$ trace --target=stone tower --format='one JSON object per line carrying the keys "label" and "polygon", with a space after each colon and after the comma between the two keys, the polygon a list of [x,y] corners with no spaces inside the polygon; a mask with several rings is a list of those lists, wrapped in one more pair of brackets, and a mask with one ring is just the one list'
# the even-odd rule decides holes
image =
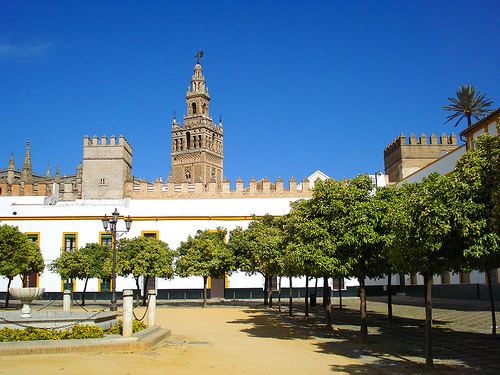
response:
{"label": "stone tower", "polygon": [[388,176],[388,182],[393,183],[398,182],[449,152],[457,148],[457,137],[453,132],[449,137],[444,133],[438,138],[433,132],[429,138],[424,133],[418,139],[413,133],[407,138],[403,133],[399,136],[385,148],[384,153],[385,174]]}
{"label": "stone tower", "polygon": [[208,90],[205,86],[205,81],[199,59],[203,53],[199,53],[197,63],[194,68],[194,74],[191,80],[191,85],[188,89],[186,96],[187,108],[187,113],[184,117],[184,124],[176,123],[175,114],[172,124],[172,149],[171,153],[172,165],[172,178],[174,183],[188,182],[192,183],[199,182],[205,183],[214,182],[221,184],[223,177],[223,128],[220,120],[218,125],[214,124],[209,114],[209,103],[210,99]]}
{"label": "stone tower", "polygon": [[99,143],[99,139],[96,135],[91,139],[85,135],[83,150],[83,165],[77,169],[77,179],[81,178],[82,184],[82,199],[120,199],[124,198],[124,185],[126,181],[131,181],[132,177],[131,173],[132,167],[132,148],[123,136],[119,136],[118,141],[115,136],[111,136],[108,144],[107,137],[102,136]]}

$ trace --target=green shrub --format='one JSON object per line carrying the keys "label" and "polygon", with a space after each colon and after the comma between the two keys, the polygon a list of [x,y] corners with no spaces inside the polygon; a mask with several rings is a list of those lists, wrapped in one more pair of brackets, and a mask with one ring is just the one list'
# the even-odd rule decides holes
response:
{"label": "green shrub", "polygon": [[28,327],[24,329],[16,329],[6,328],[0,329],[0,342],[17,341],[49,340],[80,339],[105,337],[102,329],[96,326],[82,325],[77,324],[67,329],[61,331],[53,329],[38,328]]}
{"label": "green shrub", "polygon": [[[147,328],[147,326],[141,321],[134,319],[133,322],[132,333],[135,333]],[[119,319],[119,324],[112,327],[108,332],[108,333],[113,334],[122,334],[123,328],[123,321]]]}

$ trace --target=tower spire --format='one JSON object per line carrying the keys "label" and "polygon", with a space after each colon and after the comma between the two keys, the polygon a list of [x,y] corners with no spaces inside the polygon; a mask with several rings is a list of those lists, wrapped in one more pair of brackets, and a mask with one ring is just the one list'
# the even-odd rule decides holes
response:
{"label": "tower spire", "polygon": [[210,98],[205,83],[205,78],[202,73],[203,71],[199,60],[203,54],[200,50],[197,55],[197,63],[194,68],[194,73],[186,95],[187,113],[183,118],[183,124],[176,124],[175,117],[172,126],[172,178],[175,183],[181,183],[185,181],[192,183],[200,181],[204,183],[214,182],[221,183],[223,174],[223,133],[222,126],[216,126],[209,115],[209,106]]}
{"label": "tower spire", "polygon": [[27,144],[26,151],[23,166],[21,173],[21,180],[25,182],[32,182],[32,169],[30,151],[30,142],[28,139]]}
{"label": "tower spire", "polygon": [[15,170],[15,165],[13,152],[12,152],[9,162],[8,169],[11,170]]}

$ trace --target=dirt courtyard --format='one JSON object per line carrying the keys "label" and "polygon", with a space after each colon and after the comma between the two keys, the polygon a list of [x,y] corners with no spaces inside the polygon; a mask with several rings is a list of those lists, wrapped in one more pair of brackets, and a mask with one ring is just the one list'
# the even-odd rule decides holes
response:
{"label": "dirt courtyard", "polygon": [[[354,374],[374,374],[375,372],[357,360],[335,354],[319,341],[306,335],[258,309],[237,307],[221,307],[216,306],[207,308],[195,307],[157,307],[157,325],[171,329],[172,335],[168,344],[154,350],[145,352],[11,356],[0,357],[0,374],[173,374]],[[136,314],[142,316],[141,310],[137,309]]]}

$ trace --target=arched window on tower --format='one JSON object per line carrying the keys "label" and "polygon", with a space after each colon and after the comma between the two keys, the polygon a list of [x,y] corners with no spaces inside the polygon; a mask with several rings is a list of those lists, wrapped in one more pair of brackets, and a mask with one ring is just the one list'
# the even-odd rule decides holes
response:
{"label": "arched window on tower", "polygon": [[202,105],[202,112],[203,114],[207,114],[206,111],[206,105],[204,102]]}
{"label": "arched window on tower", "polygon": [[186,132],[186,139],[187,149],[189,150],[191,147],[191,137],[190,132]]}
{"label": "arched window on tower", "polygon": [[194,102],[191,104],[192,108],[192,113],[195,114],[196,114],[196,103]]}

